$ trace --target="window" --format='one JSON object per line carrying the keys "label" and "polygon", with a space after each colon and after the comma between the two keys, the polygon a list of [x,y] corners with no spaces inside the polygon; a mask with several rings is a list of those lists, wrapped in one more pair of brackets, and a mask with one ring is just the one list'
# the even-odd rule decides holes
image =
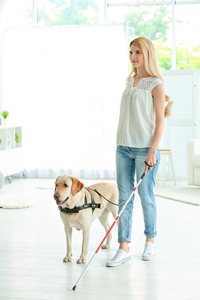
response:
{"label": "window", "polygon": [[[200,68],[200,21],[199,17],[200,5],[200,1],[196,0],[191,1],[187,0],[182,1],[180,0],[176,1],[173,8],[172,3],[173,1],[154,1],[155,5],[153,5],[151,0],[141,1],[112,0],[108,2],[108,23],[127,23],[127,30],[128,40],[132,39],[137,36],[145,36],[154,42],[158,56],[160,68],[163,70],[168,70],[172,68],[172,50],[173,48],[173,60],[174,58],[173,68],[180,69],[193,69]],[[172,36],[172,32],[176,32],[173,38]],[[176,18],[176,22],[173,22],[173,18]],[[167,5],[163,5],[166,2]]]}
{"label": "window", "polygon": [[5,11],[3,15],[4,19],[3,21],[5,29],[6,28],[10,28],[10,27],[14,28],[19,27],[24,27],[31,26],[32,24],[32,0],[21,0],[15,1],[11,0],[7,0],[6,2]]}
{"label": "window", "polygon": [[196,4],[190,5],[177,5],[176,10],[176,30],[177,52],[177,69],[200,69],[200,17],[199,19],[200,4]]}
{"label": "window", "polygon": [[[156,47],[157,52],[159,61],[160,68],[164,70],[172,69],[172,54],[171,19],[171,6],[156,5],[154,6],[114,6],[109,8],[108,19],[110,23],[127,23],[127,31],[128,41],[130,41],[134,38],[140,36],[144,36],[148,38],[153,41]],[[130,62],[129,64],[129,69],[131,69]]]}
{"label": "window", "polygon": [[38,26],[66,25],[76,25],[95,24],[100,24],[103,20],[103,1],[85,0],[87,1],[72,1],[68,0],[64,1],[54,0],[42,0],[38,2],[37,13]]}

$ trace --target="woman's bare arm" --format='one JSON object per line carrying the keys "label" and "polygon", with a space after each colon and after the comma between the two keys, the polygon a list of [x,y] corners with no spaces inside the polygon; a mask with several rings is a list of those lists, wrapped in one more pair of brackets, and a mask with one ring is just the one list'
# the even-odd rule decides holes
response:
{"label": "woman's bare arm", "polygon": [[[156,152],[163,134],[164,126],[164,120],[165,100],[165,93],[163,84],[158,84],[152,91],[152,96],[154,101],[155,121],[155,130],[151,146],[149,150],[148,154],[146,158],[146,162],[153,167],[156,163]],[[148,168],[151,170],[153,169],[151,168],[146,165],[145,166],[145,170],[144,172],[146,175]]]}

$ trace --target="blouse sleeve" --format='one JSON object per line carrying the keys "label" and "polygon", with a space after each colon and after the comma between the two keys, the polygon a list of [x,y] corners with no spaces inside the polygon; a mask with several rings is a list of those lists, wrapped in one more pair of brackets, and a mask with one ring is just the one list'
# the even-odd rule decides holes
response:
{"label": "blouse sleeve", "polygon": [[154,78],[152,82],[151,89],[151,90],[157,86],[159,84],[163,84],[163,82],[158,78]]}

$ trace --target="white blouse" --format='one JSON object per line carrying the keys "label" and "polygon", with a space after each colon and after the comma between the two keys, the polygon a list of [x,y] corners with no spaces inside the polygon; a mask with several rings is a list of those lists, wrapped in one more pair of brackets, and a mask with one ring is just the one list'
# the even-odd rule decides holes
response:
{"label": "white blouse", "polygon": [[152,89],[159,84],[163,84],[161,80],[155,77],[142,78],[137,85],[133,88],[134,78],[132,77],[128,79],[126,87],[122,95],[120,109],[120,115],[117,133],[117,145],[140,148],[150,147],[151,146],[155,128],[155,120],[153,100],[151,93]]}

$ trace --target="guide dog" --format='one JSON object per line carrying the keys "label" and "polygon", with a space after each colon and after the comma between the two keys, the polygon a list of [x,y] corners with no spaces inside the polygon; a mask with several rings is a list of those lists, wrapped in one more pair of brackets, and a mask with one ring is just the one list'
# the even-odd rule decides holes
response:
{"label": "guide dog", "polygon": [[[108,233],[110,226],[108,222],[109,213],[111,212],[115,220],[118,212],[118,189],[116,185],[112,183],[97,183],[85,188],[83,183],[81,182],[75,177],[65,175],[63,176],[58,176],[55,182],[54,198],[60,210],[60,215],[64,225],[66,235],[67,249],[67,253],[63,260],[65,262],[71,262],[72,258],[72,228],[75,228],[79,230],[83,230],[82,251],[80,256],[77,260],[78,265],[86,262],[86,258],[88,251],[90,232],[90,228],[93,221],[97,218]],[[106,244],[101,247],[104,249],[109,249],[112,236],[111,231],[106,239]]]}

